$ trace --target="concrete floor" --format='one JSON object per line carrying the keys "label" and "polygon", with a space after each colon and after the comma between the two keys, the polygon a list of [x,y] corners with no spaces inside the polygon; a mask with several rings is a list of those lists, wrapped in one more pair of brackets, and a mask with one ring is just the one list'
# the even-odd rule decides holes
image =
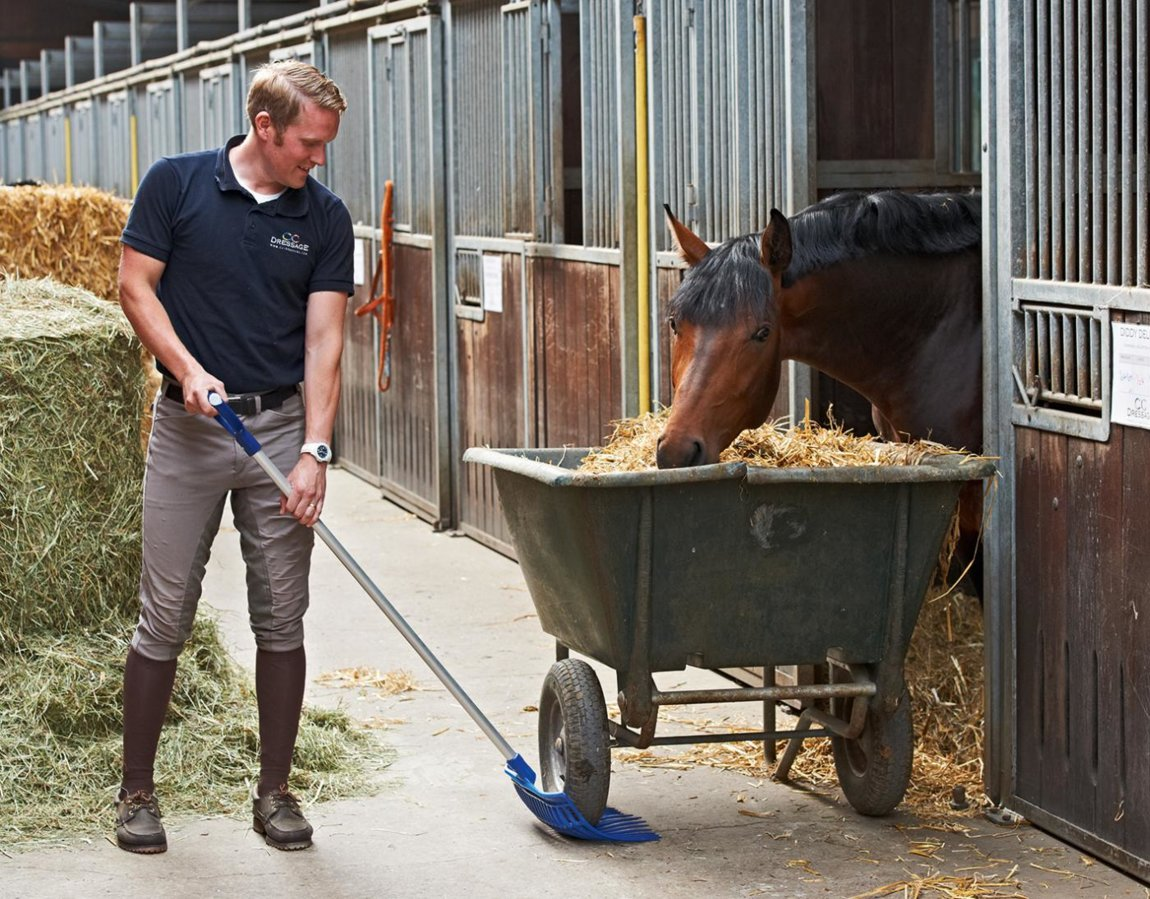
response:
{"label": "concrete floor", "polygon": [[[121,851],[109,839],[0,854],[0,897],[270,896],[287,897],[574,897],[598,894],[625,897],[844,897],[887,894],[878,887],[935,874],[1011,881],[1013,887],[968,895],[1042,897],[1150,897],[1150,889],[1029,826],[999,827],[979,817],[955,817],[959,832],[947,832],[902,810],[880,820],[858,816],[838,793],[823,795],[708,767],[648,768],[615,759],[610,804],[646,819],[663,836],[660,842],[635,845],[588,843],[561,838],[537,823],[504,775],[499,754],[325,547],[317,545],[313,570],[313,604],[308,616],[309,704],[342,706],[359,719],[387,719],[381,738],[397,755],[374,796],[315,804],[306,810],[317,832],[313,849],[289,854],[268,848],[244,819],[191,819],[166,806],[170,851],[160,856],[137,856]],[[537,768],[536,704],[555,644],[540,630],[518,565],[468,539],[437,533],[338,468],[331,473],[325,521],[515,748]],[[215,545],[204,598],[217,612],[226,641],[242,664],[251,667],[255,652],[246,622],[243,570],[234,529],[225,524]],[[322,673],[355,667],[410,671],[425,689],[392,697],[315,681]],[[722,685],[706,671],[659,675],[660,687]],[[753,704],[721,707],[722,716],[755,714]],[[596,666],[609,697],[615,690],[614,674]]]}

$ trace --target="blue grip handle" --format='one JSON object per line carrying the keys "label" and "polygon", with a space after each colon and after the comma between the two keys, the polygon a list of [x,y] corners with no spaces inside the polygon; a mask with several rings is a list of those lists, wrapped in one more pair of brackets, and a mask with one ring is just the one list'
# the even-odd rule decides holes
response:
{"label": "blue grip handle", "polygon": [[261,451],[261,446],[257,439],[248,431],[241,420],[216,391],[209,391],[208,398],[210,404],[217,410],[217,421],[240,445],[250,457]]}

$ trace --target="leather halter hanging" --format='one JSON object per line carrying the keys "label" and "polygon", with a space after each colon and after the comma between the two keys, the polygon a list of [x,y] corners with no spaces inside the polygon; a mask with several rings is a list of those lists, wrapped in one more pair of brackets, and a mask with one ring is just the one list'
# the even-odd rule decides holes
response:
{"label": "leather halter hanging", "polygon": [[393,238],[393,181],[387,180],[385,186],[380,218],[382,233],[378,259],[373,276],[371,289],[372,299],[355,309],[355,315],[373,314],[379,324],[379,356],[377,374],[377,387],[380,392],[388,391],[391,380],[391,334],[394,317],[395,298],[393,292],[394,255]]}

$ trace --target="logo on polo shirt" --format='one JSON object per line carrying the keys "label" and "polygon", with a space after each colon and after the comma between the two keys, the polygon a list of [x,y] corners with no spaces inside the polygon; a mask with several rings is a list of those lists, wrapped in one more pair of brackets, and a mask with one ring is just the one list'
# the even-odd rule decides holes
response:
{"label": "logo on polo shirt", "polygon": [[280,237],[272,236],[270,240],[271,247],[284,250],[301,255],[307,255],[309,249],[309,245],[302,242],[299,233],[284,232]]}

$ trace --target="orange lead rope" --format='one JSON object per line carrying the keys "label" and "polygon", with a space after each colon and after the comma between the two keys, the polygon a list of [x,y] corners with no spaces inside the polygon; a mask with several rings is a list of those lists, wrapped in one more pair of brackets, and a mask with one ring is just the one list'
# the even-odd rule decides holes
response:
{"label": "orange lead rope", "polygon": [[377,385],[379,392],[388,391],[391,379],[391,331],[394,317],[393,274],[394,263],[393,248],[393,182],[389,179],[386,183],[381,211],[382,240],[371,288],[372,298],[354,311],[357,316],[373,313],[379,323],[380,328]]}

